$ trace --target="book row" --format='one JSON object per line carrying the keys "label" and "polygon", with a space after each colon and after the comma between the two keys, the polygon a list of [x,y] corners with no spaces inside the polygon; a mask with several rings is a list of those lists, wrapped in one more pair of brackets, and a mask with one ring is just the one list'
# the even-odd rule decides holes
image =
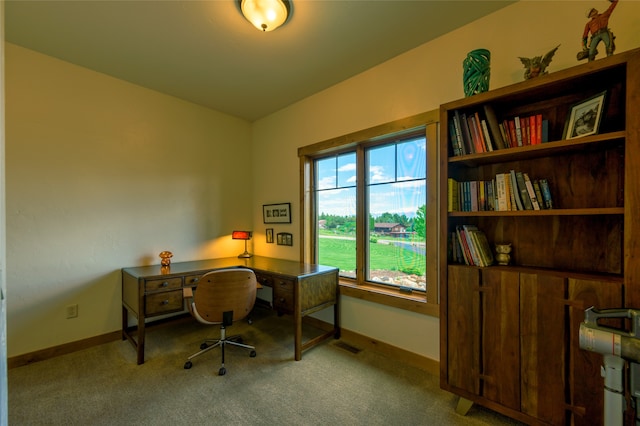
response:
{"label": "book row", "polygon": [[548,120],[542,118],[542,114],[535,114],[524,116],[517,116],[498,121],[495,112],[489,104],[483,106],[483,112],[463,112],[456,110],[448,122],[450,139],[453,155],[457,156],[485,152],[522,146],[540,144],[548,141]]}
{"label": "book row", "polygon": [[448,178],[448,193],[447,208],[449,212],[462,211],[470,212],[479,211],[503,211],[552,209],[554,206],[548,179],[531,179],[526,172],[512,170],[507,173],[498,173],[493,180],[468,181],[460,182],[453,178]]}
{"label": "book row", "polygon": [[494,264],[494,256],[485,234],[474,225],[461,225],[456,227],[455,231],[451,232],[450,246],[451,260],[456,263],[463,263],[467,265],[484,267]]}

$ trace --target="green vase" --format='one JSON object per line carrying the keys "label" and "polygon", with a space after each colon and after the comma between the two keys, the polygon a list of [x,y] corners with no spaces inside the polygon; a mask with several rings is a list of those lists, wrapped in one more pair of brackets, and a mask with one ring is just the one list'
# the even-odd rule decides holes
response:
{"label": "green vase", "polygon": [[463,63],[463,78],[464,92],[466,97],[483,92],[488,91],[489,87],[490,71],[490,52],[486,49],[477,49],[468,53]]}

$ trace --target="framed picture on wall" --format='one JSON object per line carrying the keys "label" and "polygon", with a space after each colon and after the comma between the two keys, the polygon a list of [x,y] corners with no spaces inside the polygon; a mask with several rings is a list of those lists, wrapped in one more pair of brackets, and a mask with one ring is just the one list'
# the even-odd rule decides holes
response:
{"label": "framed picture on wall", "polygon": [[265,224],[272,223],[291,223],[290,203],[282,203],[278,204],[273,204],[263,205],[263,221]]}
{"label": "framed picture on wall", "polygon": [[274,243],[274,229],[272,228],[267,228],[266,231],[266,243]]}
{"label": "framed picture on wall", "polygon": [[279,245],[292,246],[293,244],[292,238],[292,234],[290,233],[278,233],[277,236],[277,244]]}

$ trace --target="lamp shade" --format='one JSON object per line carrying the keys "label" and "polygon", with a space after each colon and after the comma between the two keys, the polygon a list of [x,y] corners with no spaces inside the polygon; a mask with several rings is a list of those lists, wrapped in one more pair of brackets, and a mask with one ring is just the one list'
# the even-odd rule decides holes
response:
{"label": "lamp shade", "polygon": [[290,10],[290,5],[288,0],[239,0],[242,13],[247,20],[259,30],[266,32],[274,30],[286,22],[288,18]]}
{"label": "lamp shade", "polygon": [[251,231],[233,231],[232,234],[232,239],[247,240],[249,240],[251,237]]}

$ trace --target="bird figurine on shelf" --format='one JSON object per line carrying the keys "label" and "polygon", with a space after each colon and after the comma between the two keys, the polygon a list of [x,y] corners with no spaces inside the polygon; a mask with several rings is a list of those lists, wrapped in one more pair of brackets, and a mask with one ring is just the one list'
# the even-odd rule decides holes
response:
{"label": "bird figurine on shelf", "polygon": [[518,57],[521,61],[525,68],[524,78],[527,80],[538,76],[547,74],[546,68],[550,64],[553,57],[560,45],[559,45],[547,53],[543,56],[538,56],[531,58]]}

